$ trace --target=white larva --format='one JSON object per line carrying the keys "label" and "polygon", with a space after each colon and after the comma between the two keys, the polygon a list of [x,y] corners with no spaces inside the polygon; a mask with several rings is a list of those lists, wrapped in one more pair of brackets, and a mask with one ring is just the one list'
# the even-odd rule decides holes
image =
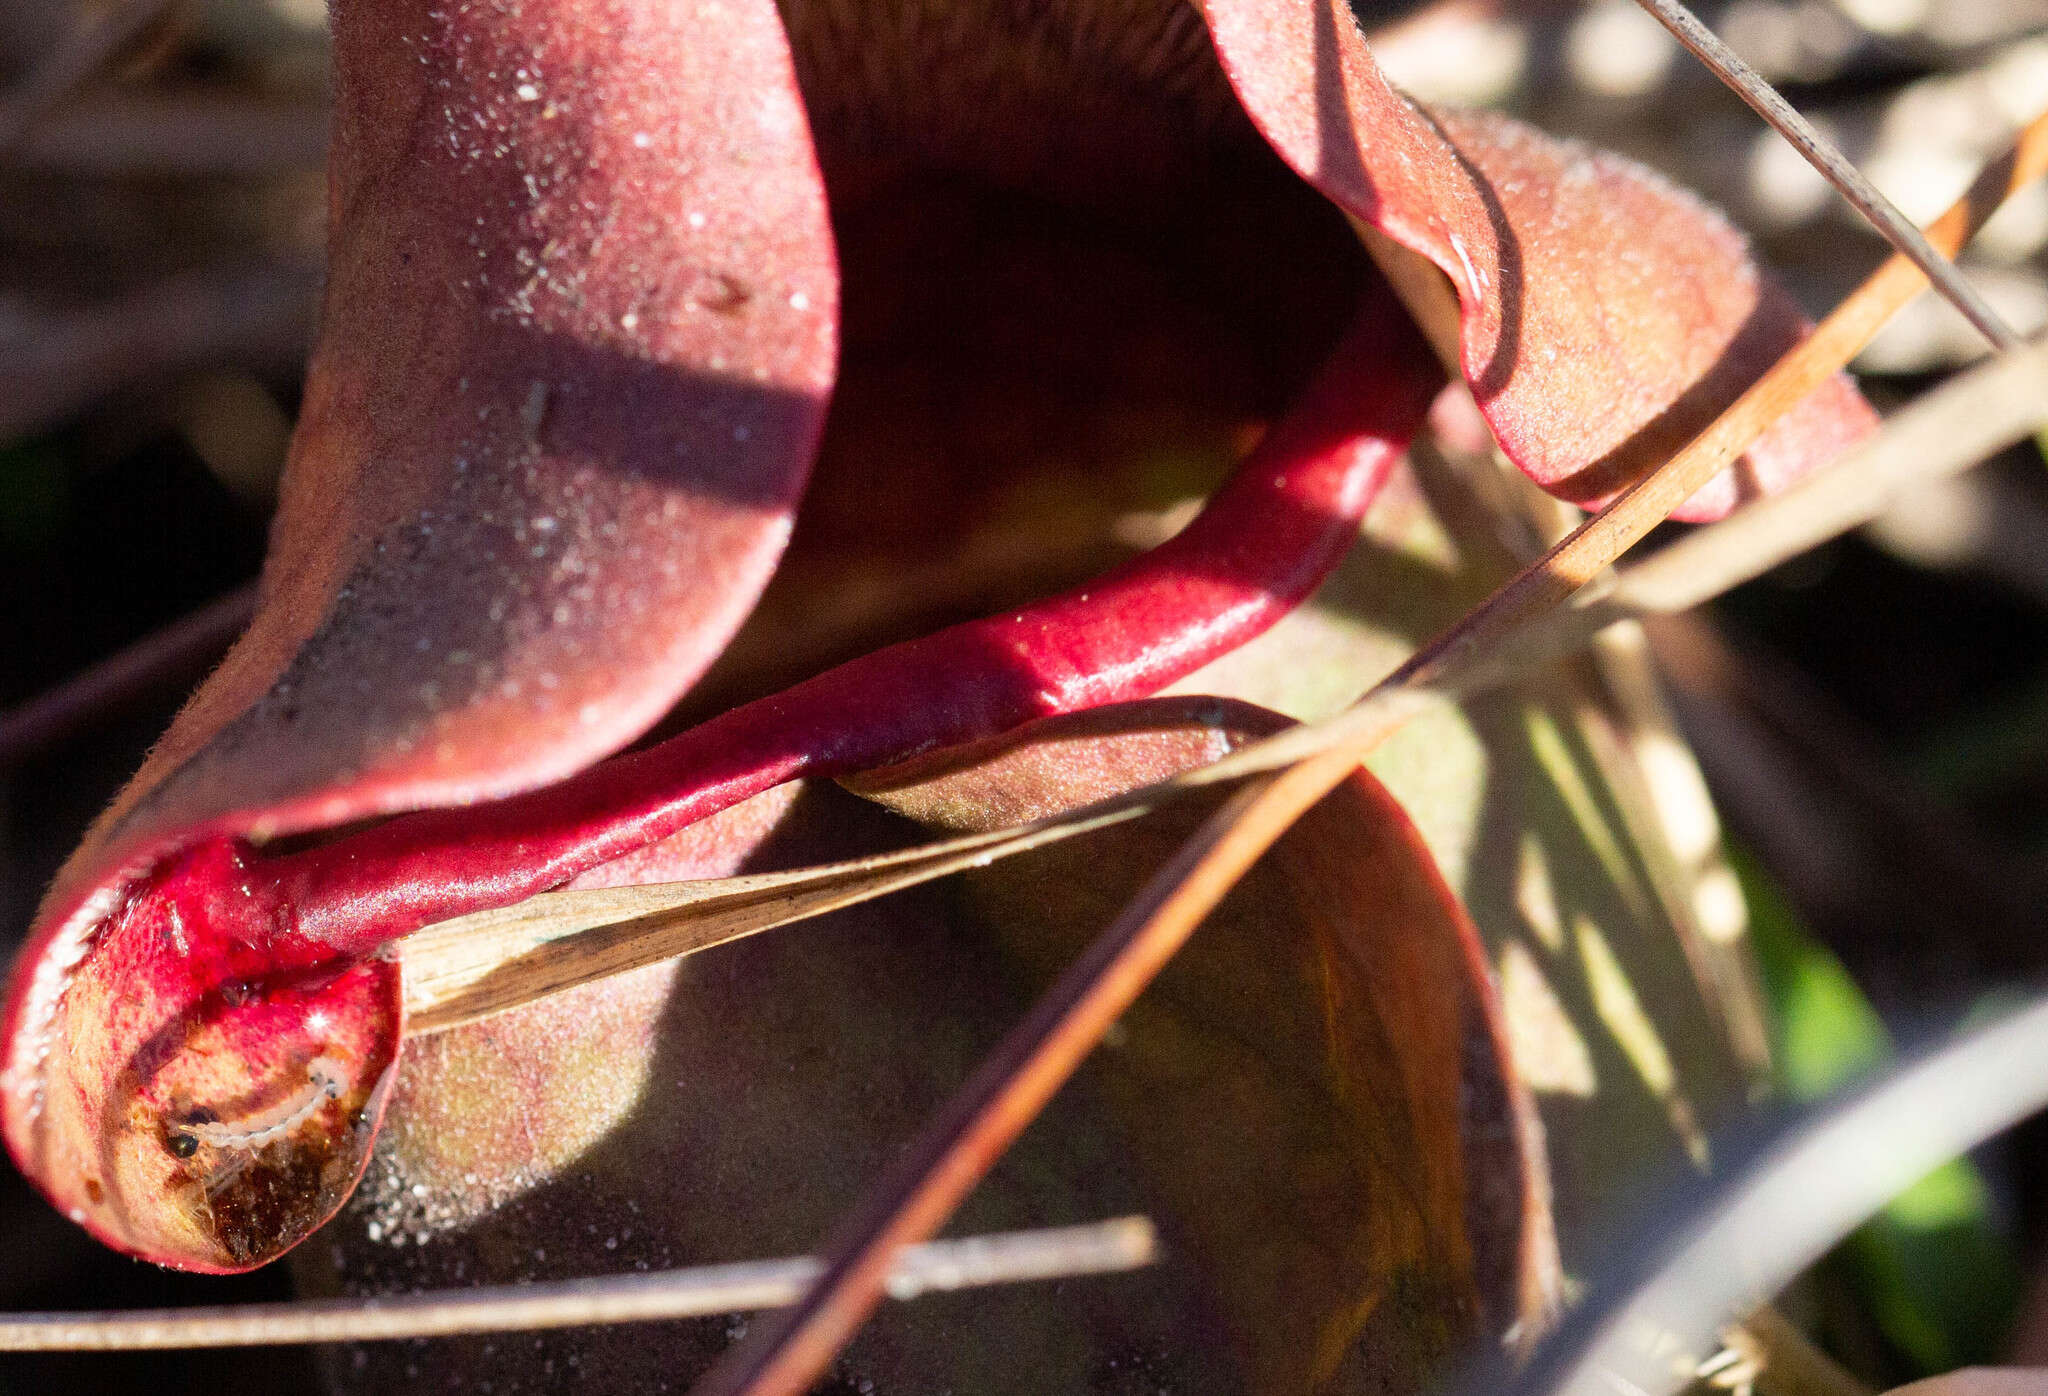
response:
{"label": "white larva", "polygon": [[181,1133],[200,1143],[223,1149],[257,1150],[286,1137],[332,1100],[341,1097],[347,1077],[340,1061],[324,1056],[307,1063],[307,1085],[271,1109],[231,1121],[213,1121],[183,1125]]}

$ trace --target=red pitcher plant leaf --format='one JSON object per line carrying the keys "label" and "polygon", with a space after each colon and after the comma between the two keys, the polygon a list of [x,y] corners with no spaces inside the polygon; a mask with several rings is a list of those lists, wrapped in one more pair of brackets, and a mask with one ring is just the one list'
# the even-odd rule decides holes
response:
{"label": "red pitcher plant leaf", "polygon": [[[1350,215],[1433,262],[1454,285],[1461,306],[1457,360],[1500,444],[1535,481],[1562,498],[1589,505],[1609,496],[1685,444],[1802,336],[1808,325],[1790,298],[1754,266],[1741,235],[1702,202],[1632,162],[1553,138],[1495,114],[1424,108],[1395,91],[1376,63],[1343,0],[1209,0],[1204,6],[1223,65],[1254,121],[1292,167]],[[1875,419],[1847,378],[1837,375],[1752,446],[1743,462],[1689,500],[1677,517],[1706,520],[1801,475],[1868,431]]]}
{"label": "red pitcher plant leaf", "polygon": [[[1329,202],[1444,264],[1465,298],[1467,374],[1503,445],[1537,480],[1575,499],[1602,496],[1648,464],[1800,328],[1719,221],[1642,173],[1491,119],[1420,113],[1384,86],[1342,6],[1229,3],[1193,8],[1145,0],[1105,25],[1079,0],[1027,17],[994,4],[935,26],[904,13],[734,0],[713,10],[601,0],[437,8],[419,0],[338,3],[330,286],[254,623],[57,878],[15,971],[6,1013],[0,1115],[13,1156],[52,1200],[109,1243],[172,1266],[233,1271],[271,1259],[324,1220],[360,1171],[400,1036],[391,947],[420,926],[586,877],[725,808],[801,777],[850,774],[1159,689],[1263,632],[1328,574],[1441,382],[1437,363]],[[867,654],[619,758],[723,650],[775,569],[815,455],[822,499],[942,531],[950,483],[1059,452],[1068,470],[1125,478],[1161,449],[1236,469],[1171,541],[1075,589]],[[1863,426],[1861,399],[1838,383],[1750,458],[1757,483],[1788,475]],[[880,459],[929,459],[930,498],[861,496]]]}
{"label": "red pitcher plant leaf", "polygon": [[[367,1139],[396,1039],[345,1065],[350,1091],[310,1124],[256,1151],[208,1143],[142,1182],[103,1132],[122,1128],[101,1112],[174,1051],[199,993],[175,928],[183,915],[200,942],[298,976],[340,973],[352,964],[278,920],[215,938],[194,906],[123,918],[114,904],[127,874],[214,830],[258,835],[501,793],[558,778],[640,732],[723,646],[777,560],[815,446],[835,359],[836,272],[822,189],[780,24],[764,6],[740,6],[716,18],[680,8],[601,3],[514,15],[366,3],[337,12],[330,274],[324,317],[255,622],[60,877],[9,1006],[5,1112],[11,1147],[54,1199],[118,1245],[196,1268],[242,1268],[306,1233],[343,1197],[362,1152],[351,1144],[316,1169],[343,1173],[292,1215],[273,1207],[263,1245],[207,1234],[230,1193],[306,1141]],[[276,1035],[271,1013],[224,1003],[207,1021],[272,1079],[176,1103],[177,1111],[262,1112],[298,1091],[314,1042]],[[68,986],[109,973],[119,941],[141,958],[105,987],[134,1010],[121,1024],[58,1014]],[[78,1052],[98,1061],[75,1085],[65,1062]],[[240,978],[267,991],[272,977],[250,964]]]}

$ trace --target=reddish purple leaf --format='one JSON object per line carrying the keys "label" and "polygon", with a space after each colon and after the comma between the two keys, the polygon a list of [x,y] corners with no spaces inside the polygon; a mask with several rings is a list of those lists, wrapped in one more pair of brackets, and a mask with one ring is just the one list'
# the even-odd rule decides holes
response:
{"label": "reddish purple leaf", "polygon": [[[163,1243],[138,1217],[163,1200],[153,1193],[91,1197],[75,1163],[136,1083],[87,1064],[129,1046],[59,1008],[80,958],[158,963],[105,937],[155,934],[156,913],[96,933],[123,875],[212,833],[272,835],[411,806],[484,798],[558,778],[637,735],[701,672],[745,614],[780,552],[821,425],[835,355],[836,275],[823,194],[780,23],[766,0],[737,0],[714,11],[603,0],[500,8],[357,0],[336,6],[337,93],[328,301],[254,625],[59,876],[9,1009],[4,1114],[14,1155],[62,1208],[86,1212],[96,1233],[167,1262],[212,1269],[255,1262],[296,1237],[280,1233],[262,1255]],[[93,1100],[86,1120],[58,1109],[44,1070],[77,1068]],[[185,980],[131,986],[172,1023]],[[253,945],[294,932],[289,918],[249,933]]]}
{"label": "reddish purple leaf", "polygon": [[482,808],[424,812],[329,846],[279,859],[269,874],[299,926],[325,943],[367,950],[429,922],[535,893],[772,786],[803,776],[855,772],[1003,731],[1040,717],[1144,696],[1262,632],[1313,590],[1355,540],[1358,520],[1426,411],[1439,379],[1418,341],[1383,298],[1375,298],[1296,403],[1185,530],[1155,550],[1073,592],[876,652],[556,786]]}
{"label": "reddish purple leaf", "polygon": [[[1462,304],[1460,364],[1502,447],[1545,489],[1581,504],[1600,501],[1674,453],[1804,334],[1806,323],[1788,296],[1757,269],[1740,234],[1700,201],[1632,162],[1553,138],[1498,115],[1421,108],[1395,90],[1377,66],[1344,0],[1210,0],[1203,7],[1227,73],[1263,133],[1296,170],[1347,212],[1430,260],[1450,278]],[[1709,519],[1822,463],[1873,425],[1875,417],[1846,378],[1838,376],[1774,426],[1736,466],[1690,500],[1679,517]]]}

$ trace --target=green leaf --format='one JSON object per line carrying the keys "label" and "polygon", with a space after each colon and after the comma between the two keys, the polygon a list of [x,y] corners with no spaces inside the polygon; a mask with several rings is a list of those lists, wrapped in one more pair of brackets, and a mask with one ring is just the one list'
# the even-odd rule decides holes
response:
{"label": "green leaf", "polygon": [[57,450],[45,444],[27,443],[0,449],[0,544],[23,550],[46,544],[55,535],[68,507],[69,482],[62,457]]}
{"label": "green leaf", "polygon": [[[1992,1359],[2010,1318],[2020,1278],[2010,1238],[1978,1168],[1967,1159],[1956,1159],[1928,1174],[1845,1242],[1837,1258],[1886,1340],[1923,1376]],[[1818,1100],[1873,1070],[1893,1056],[1893,1043],[1881,1020],[1838,959],[1806,934],[1794,909],[1751,857],[1738,850],[1730,855],[1751,910],[1751,930],[1773,1014],[1778,1087],[1787,1099],[1801,1103]]]}

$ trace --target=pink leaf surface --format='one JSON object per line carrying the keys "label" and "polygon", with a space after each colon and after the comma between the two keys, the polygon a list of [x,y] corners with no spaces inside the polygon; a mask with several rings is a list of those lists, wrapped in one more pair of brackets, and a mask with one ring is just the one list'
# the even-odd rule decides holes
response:
{"label": "pink leaf surface", "polygon": [[[837,276],[823,193],[782,30],[771,5],[748,0],[711,10],[590,0],[558,5],[433,8],[390,0],[336,6],[337,94],[327,306],[253,626],[60,875],[8,1012],[4,1105],[9,1145],[61,1207],[92,1206],[46,1104],[44,1061],[119,1049],[52,1039],[58,1005],[123,873],[209,833],[272,835],[405,807],[486,797],[556,779],[644,730],[720,650],[778,558],[821,425],[835,354]],[[137,1195],[97,1208],[89,1225],[115,1242],[202,1269],[222,1263],[214,1250],[157,1245],[129,1219],[156,1199]],[[173,1013],[182,980],[140,997]],[[248,943],[291,930],[267,923]]]}
{"label": "pink leaf surface", "polygon": [[[1255,122],[1290,165],[1346,212],[1434,263],[1456,287],[1461,309],[1459,357],[1464,374],[1501,445],[1533,479],[1557,495],[1587,505],[1604,499],[1676,451],[1804,334],[1807,324],[1790,299],[1755,266],[1741,237],[1719,214],[1639,165],[1545,135],[1499,115],[1422,108],[1394,89],[1378,67],[1343,0],[1212,0],[1203,7],[1225,70]],[[1846,378],[1838,376],[1775,425],[1739,463],[1690,500],[1679,517],[1709,519],[1822,463],[1873,425],[1875,417]]]}

